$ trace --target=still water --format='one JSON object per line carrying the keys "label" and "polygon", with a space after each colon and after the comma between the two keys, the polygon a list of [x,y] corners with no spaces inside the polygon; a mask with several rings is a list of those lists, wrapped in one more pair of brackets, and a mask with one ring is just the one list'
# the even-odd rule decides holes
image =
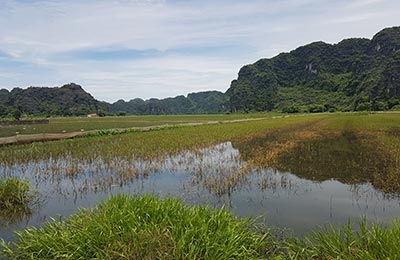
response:
{"label": "still water", "polygon": [[49,171],[51,169],[70,168],[68,160],[51,160],[44,162],[0,168],[0,178],[15,176],[28,179],[40,195],[40,204],[31,213],[7,219],[5,215],[0,213],[0,238],[7,241],[15,239],[13,232],[31,226],[39,227],[51,219],[63,219],[83,208],[93,208],[98,202],[118,193],[135,194],[152,194],[162,197],[177,197],[191,205],[208,205],[219,208],[223,207],[236,215],[244,217],[257,217],[259,221],[271,226],[288,229],[298,235],[303,235],[314,229],[329,223],[342,224],[349,222],[358,222],[362,217],[369,221],[387,223],[400,215],[400,200],[398,196],[389,195],[375,189],[370,183],[346,184],[333,179],[321,181],[310,180],[294,173],[280,171],[270,168],[251,168],[231,142],[227,142],[211,147],[182,153],[153,161],[136,160],[114,163],[123,164],[124,170],[128,166],[135,173],[127,176],[118,172],[118,167],[111,167],[100,159],[94,162],[78,164],[81,173],[67,175]]}

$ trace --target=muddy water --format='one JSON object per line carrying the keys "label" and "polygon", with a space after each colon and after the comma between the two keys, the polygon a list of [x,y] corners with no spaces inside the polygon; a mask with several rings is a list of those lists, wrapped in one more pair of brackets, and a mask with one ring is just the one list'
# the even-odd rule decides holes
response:
{"label": "muddy water", "polygon": [[148,193],[164,197],[170,196],[183,199],[187,204],[205,204],[215,207],[224,207],[237,215],[245,217],[260,217],[259,220],[270,226],[275,226],[292,230],[299,235],[305,234],[311,229],[328,223],[341,224],[359,220],[363,217],[370,221],[388,222],[400,215],[400,198],[381,192],[366,180],[347,182],[340,178],[335,179],[330,168],[326,169],[330,177],[316,180],[303,173],[303,169],[296,174],[267,167],[256,167],[248,162],[246,157],[241,154],[240,145],[233,146],[230,141],[209,148],[186,152],[158,160],[150,161],[141,160],[106,162],[99,160],[77,163],[69,159],[57,160],[0,168],[1,177],[15,176],[28,179],[40,194],[41,203],[29,213],[10,217],[5,214],[0,214],[0,238],[7,240],[14,240],[13,230],[21,230],[30,226],[39,226],[52,219],[63,219],[83,208],[93,207],[100,201],[118,193],[123,193],[135,195]]}

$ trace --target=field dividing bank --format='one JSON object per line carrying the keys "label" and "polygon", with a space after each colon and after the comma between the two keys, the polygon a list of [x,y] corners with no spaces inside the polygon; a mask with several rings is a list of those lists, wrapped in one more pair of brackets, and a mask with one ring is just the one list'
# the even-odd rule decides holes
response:
{"label": "field dividing bank", "polygon": [[7,126],[0,126],[0,137],[5,137],[14,136],[18,134],[23,135],[34,134],[55,133],[59,134],[64,133],[87,131],[96,130],[121,128],[144,127],[160,125],[165,125],[200,122],[217,121],[226,121],[239,119],[258,118],[264,118],[279,115],[278,113],[250,113],[248,114],[226,114],[180,115],[155,115],[147,116],[101,117],[93,118],[79,117],[57,118],[50,118],[48,124],[21,125]]}

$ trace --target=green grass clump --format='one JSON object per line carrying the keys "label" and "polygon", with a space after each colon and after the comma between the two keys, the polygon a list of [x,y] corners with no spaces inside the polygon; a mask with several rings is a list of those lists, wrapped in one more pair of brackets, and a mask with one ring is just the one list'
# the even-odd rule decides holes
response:
{"label": "green grass clump", "polygon": [[119,195],[101,203],[95,210],[83,210],[79,213],[72,216],[65,222],[54,221],[41,228],[30,228],[21,232],[17,232],[18,239],[15,243],[6,244],[3,240],[1,254],[8,259],[258,259],[258,251],[265,242],[265,237],[251,230],[252,223],[247,219],[240,219],[223,210],[213,210],[206,207],[195,206],[191,207],[185,206],[177,199],[168,199],[162,200],[152,196],[134,197]]}
{"label": "green grass clump", "polygon": [[8,178],[6,179],[0,179],[0,210],[3,211],[17,210],[18,209],[28,207],[32,201],[34,197],[33,193],[31,189],[28,181],[15,178]]}
{"label": "green grass clump", "polygon": [[304,239],[296,239],[287,243],[288,247],[288,259],[326,259],[349,260],[383,260],[400,259],[400,221],[397,220],[392,223],[391,227],[376,224],[368,227],[364,221],[360,222],[358,231],[349,224],[337,229],[330,225],[322,231],[316,231]]}

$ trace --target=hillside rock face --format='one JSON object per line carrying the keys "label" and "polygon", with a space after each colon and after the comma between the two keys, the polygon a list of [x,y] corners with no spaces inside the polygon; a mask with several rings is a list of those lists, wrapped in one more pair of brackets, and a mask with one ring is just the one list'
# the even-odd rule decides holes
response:
{"label": "hillside rock face", "polygon": [[319,109],[324,111],[329,109],[342,110],[363,110],[367,109],[380,110],[390,109],[399,104],[400,96],[400,27],[394,27],[385,29],[376,34],[372,40],[359,38],[347,39],[335,44],[329,44],[322,42],[315,42],[298,48],[288,53],[282,53],[270,59],[262,59],[253,64],[247,65],[241,68],[237,79],[232,81],[231,85],[226,93],[230,99],[230,103],[232,111],[245,110],[268,111],[273,109],[292,110],[302,110]]}

